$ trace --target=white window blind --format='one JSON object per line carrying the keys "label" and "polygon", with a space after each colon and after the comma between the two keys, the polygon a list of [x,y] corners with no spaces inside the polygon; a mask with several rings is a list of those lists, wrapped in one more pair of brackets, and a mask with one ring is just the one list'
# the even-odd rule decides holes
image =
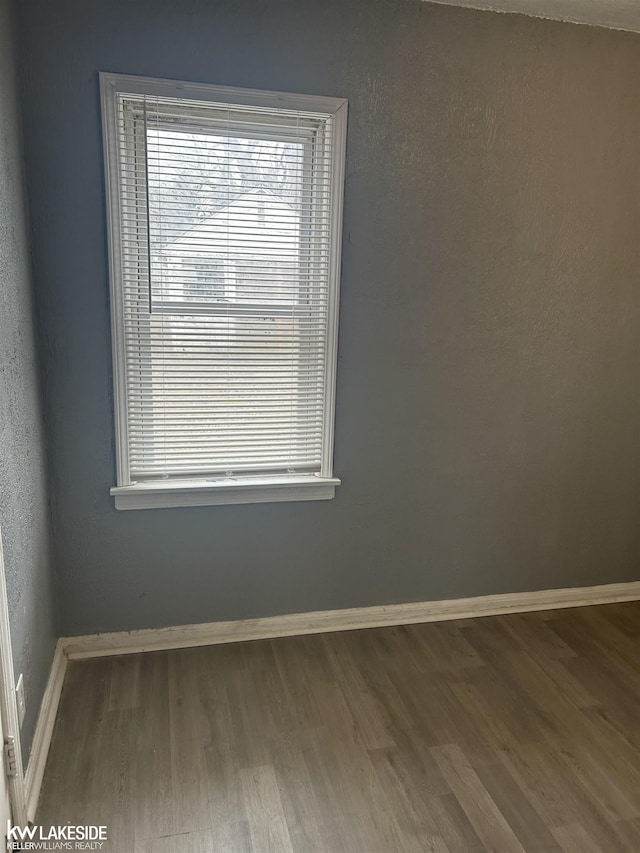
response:
{"label": "white window blind", "polygon": [[109,198],[118,468],[117,505],[129,506],[331,497],[336,483],[332,470],[333,423],[345,101],[195,86],[101,74]]}

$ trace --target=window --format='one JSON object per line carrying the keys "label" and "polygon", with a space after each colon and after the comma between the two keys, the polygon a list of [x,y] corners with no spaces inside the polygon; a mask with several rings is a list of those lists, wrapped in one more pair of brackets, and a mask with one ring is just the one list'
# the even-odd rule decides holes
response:
{"label": "window", "polygon": [[342,193],[346,123],[346,100],[234,89],[107,74],[101,75],[108,211],[118,478],[112,493],[119,509],[332,498],[339,482],[332,469]]}

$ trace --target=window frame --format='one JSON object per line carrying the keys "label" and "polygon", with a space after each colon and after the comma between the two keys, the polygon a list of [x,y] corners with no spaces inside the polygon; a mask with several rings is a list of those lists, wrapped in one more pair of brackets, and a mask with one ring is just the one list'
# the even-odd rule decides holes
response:
{"label": "window frame", "polygon": [[[110,489],[117,509],[134,509],[264,502],[332,499],[341,481],[333,475],[333,463],[342,223],[345,163],[347,100],[339,98],[256,90],[101,72],[99,76],[102,113],[109,266],[117,485]],[[121,240],[120,173],[120,148],[118,124],[118,98],[120,94],[143,95],[246,106],[250,109],[277,108],[333,116],[334,143],[331,150],[331,193],[332,203],[330,232],[326,346],[324,373],[323,440],[320,473],[246,477],[206,476],[185,480],[174,479],[132,482],[129,466],[127,394]]]}

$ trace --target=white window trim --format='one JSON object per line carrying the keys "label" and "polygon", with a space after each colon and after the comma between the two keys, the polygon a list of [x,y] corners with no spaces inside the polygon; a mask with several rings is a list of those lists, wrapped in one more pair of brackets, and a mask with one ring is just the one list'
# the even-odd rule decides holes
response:
{"label": "white window trim", "polygon": [[[347,100],[338,98],[216,86],[102,72],[100,76],[107,213],[117,474],[117,485],[110,490],[117,509],[129,509],[331,499],[341,481],[333,475],[338,323],[347,111]],[[120,246],[120,206],[117,128],[117,95],[121,92],[246,105],[252,107],[276,107],[334,115],[335,142],[332,151],[332,206],[325,386],[322,463],[319,474],[235,479],[226,477],[132,483],[129,473],[124,329],[122,305],[122,284]]]}

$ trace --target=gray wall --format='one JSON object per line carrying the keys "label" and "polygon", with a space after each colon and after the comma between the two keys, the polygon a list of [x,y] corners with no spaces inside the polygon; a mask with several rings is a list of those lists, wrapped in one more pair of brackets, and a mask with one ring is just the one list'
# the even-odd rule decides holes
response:
{"label": "gray wall", "polygon": [[12,50],[12,20],[9,0],[0,0],[0,526],[3,540],[15,676],[24,673],[27,714],[22,732],[23,753],[27,756],[53,655],[57,634],[52,583],[52,553],[49,507],[46,480],[46,463],[38,369],[36,360],[31,272],[28,251],[14,62]]}
{"label": "gray wall", "polygon": [[[48,394],[47,417],[52,452],[62,627],[66,633],[135,628],[323,609],[639,579],[639,239],[640,39],[635,35],[400,0],[108,0],[26,0],[18,5],[26,153]],[[348,97],[350,104],[335,469],[344,482],[333,502],[117,512],[107,491],[115,479],[105,228],[97,73],[101,70]]]}

